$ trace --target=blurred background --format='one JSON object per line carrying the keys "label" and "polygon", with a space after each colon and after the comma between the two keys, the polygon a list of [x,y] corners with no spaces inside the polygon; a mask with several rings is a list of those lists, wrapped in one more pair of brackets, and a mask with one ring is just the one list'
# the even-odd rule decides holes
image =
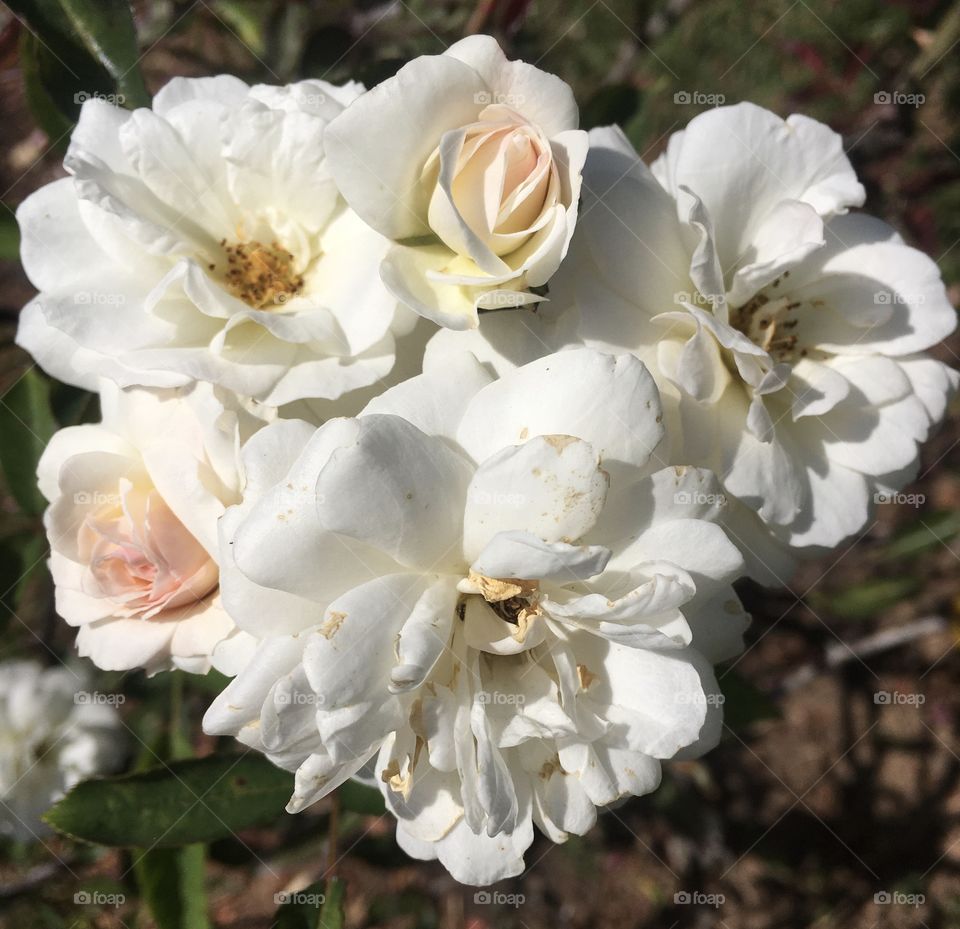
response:
{"label": "blurred background", "polygon": [[[392,825],[367,799],[329,803],[213,843],[193,878],[205,881],[212,924],[233,929],[274,925],[275,894],[306,886],[333,867],[345,885],[344,925],[404,929],[471,927],[725,927],[735,929],[778,927],[960,927],[960,654],[960,409],[956,408],[924,452],[919,478],[900,502],[884,505],[859,540],[804,568],[786,591],[741,590],[755,618],[744,657],[720,671],[727,714],[723,744],[703,761],[669,765],[661,790],[603,815],[593,833],[559,847],[537,837],[524,875],[485,894],[457,885],[439,865],[411,862],[395,847]],[[136,51],[147,92],[173,77],[231,72],[248,81],[278,83],[306,77],[376,84],[415,55],[437,53],[467,33],[495,34],[508,53],[560,75],[575,88],[585,128],[619,121],[648,161],[661,151],[669,134],[710,106],[750,99],[783,115],[803,111],[838,130],[869,194],[866,206],[939,262],[955,306],[960,302],[960,4],[930,0],[648,0],[406,0],[361,2],[252,0],[147,0],[133,3]],[[63,14],[69,0],[19,0],[0,11],[0,656],[30,657],[49,664],[72,653],[72,633],[53,611],[33,468],[43,444],[56,427],[97,417],[89,397],[46,380],[12,343],[19,308],[34,294],[17,261],[16,204],[62,172],[60,162],[84,92],[122,93],[130,105],[147,99],[135,71],[120,86],[87,54]],[[0,847],[0,925],[14,927],[164,927],[162,906],[145,916],[131,853],[50,838],[44,845]],[[133,768],[180,753],[209,754],[217,747],[199,733],[199,717],[221,682],[172,674],[152,678],[103,674],[100,689],[123,693]],[[91,887],[121,905],[77,905],[77,894]],[[943,360],[957,364],[958,338],[938,352]]]}

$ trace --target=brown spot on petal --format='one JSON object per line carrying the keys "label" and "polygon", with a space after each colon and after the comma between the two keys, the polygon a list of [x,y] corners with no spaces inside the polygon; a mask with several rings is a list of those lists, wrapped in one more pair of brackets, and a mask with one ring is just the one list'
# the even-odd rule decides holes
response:
{"label": "brown spot on petal", "polygon": [[330,640],[339,630],[347,616],[345,612],[331,611],[328,617],[318,630],[321,635]]}
{"label": "brown spot on petal", "polygon": [[547,435],[543,437],[547,443],[551,445],[558,453],[562,453],[565,448],[578,441],[577,437],[566,435]]}
{"label": "brown spot on petal", "polygon": [[566,773],[562,768],[558,755],[553,758],[545,762],[538,773],[538,776],[543,780],[549,780],[556,772],[562,775]]}
{"label": "brown spot on petal", "polygon": [[591,672],[587,666],[583,664],[577,664],[577,672],[581,690],[586,691],[591,685],[597,676]]}

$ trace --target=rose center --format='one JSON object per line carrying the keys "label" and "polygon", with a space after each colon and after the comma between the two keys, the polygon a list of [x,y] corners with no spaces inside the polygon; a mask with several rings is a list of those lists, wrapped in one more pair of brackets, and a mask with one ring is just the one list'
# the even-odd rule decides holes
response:
{"label": "rose center", "polygon": [[199,602],[218,586],[219,572],[215,562],[173,513],[155,490],[142,494],[132,489],[126,496],[124,505],[108,505],[87,516],[80,527],[77,539],[81,560],[90,567],[84,589],[89,595],[114,600],[117,615],[150,619],[164,611]]}
{"label": "rose center", "polygon": [[218,272],[228,291],[254,309],[271,309],[282,305],[301,292],[304,286],[303,276],[296,271],[293,254],[274,241],[267,245],[256,240],[228,243],[226,239],[220,241],[224,256],[224,262],[222,268],[213,263],[208,266],[210,271]]}
{"label": "rose center", "polygon": [[784,274],[742,306],[731,309],[730,324],[771,355],[777,362],[793,362],[809,353],[799,343],[800,336],[797,331],[799,322],[798,312],[803,305],[804,301],[775,293],[776,289],[789,272]]}
{"label": "rose center", "polygon": [[[482,596],[495,614],[508,623],[517,627],[515,637],[522,641],[529,626],[542,612],[539,602],[539,581],[514,578],[494,578],[483,575],[471,570],[465,580],[460,583],[459,588],[463,594]],[[462,619],[466,613],[461,606],[459,611]]]}

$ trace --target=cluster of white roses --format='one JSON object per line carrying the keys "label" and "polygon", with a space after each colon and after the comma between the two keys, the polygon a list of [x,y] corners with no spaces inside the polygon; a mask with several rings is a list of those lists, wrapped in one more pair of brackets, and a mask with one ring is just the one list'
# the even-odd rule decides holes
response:
{"label": "cluster of white roses", "polygon": [[206,671],[212,666],[234,678],[204,717],[207,732],[232,735],[297,775],[289,811],[301,811],[352,776],[376,782],[398,823],[398,841],[414,858],[438,858],[460,882],[484,884],[521,872],[535,824],[555,842],[590,829],[598,808],[657,787],[661,760],[705,752],[720,738],[719,695],[711,664],[737,655],[748,620],[730,584],[741,575],[783,583],[796,553],[833,546],[866,526],[874,493],[904,486],[916,469],[918,445],[942,416],[958,375],[922,353],[952,331],[956,320],[935,265],[879,221],[846,211],[865,197],[835,133],[819,123],[742,104],[697,116],[649,169],[617,129],[579,131],[576,103],[566,83],[526,63],[506,60],[494,39],[479,35],[409,64],[373,90],[309,80],[286,87],[247,86],[233,77],[171,81],[148,108],[129,112],[94,99],[85,103],[65,161],[69,176],[38,191],[20,207],[24,266],[40,293],[24,310],[18,340],[52,376],[100,392],[103,423],[63,429],[40,463],[59,613],[78,629],[78,650],[102,668]]}
{"label": "cluster of white roses", "polygon": [[51,831],[41,820],[42,814],[71,787],[88,777],[115,769],[124,757],[127,742],[113,703],[99,698],[114,696],[81,689],[87,682],[85,672],[67,667],[43,667],[35,661],[0,661],[0,836],[27,842]]}

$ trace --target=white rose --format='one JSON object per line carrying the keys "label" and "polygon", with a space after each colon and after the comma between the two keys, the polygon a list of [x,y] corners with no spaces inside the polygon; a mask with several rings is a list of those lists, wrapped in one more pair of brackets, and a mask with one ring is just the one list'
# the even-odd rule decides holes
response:
{"label": "white rose", "polygon": [[398,841],[415,858],[439,858],[459,881],[483,885],[520,872],[534,823],[555,842],[590,829],[601,806],[657,787],[662,759],[709,748],[720,735],[716,685],[709,663],[739,652],[746,618],[730,584],[742,568],[742,557],[714,521],[725,507],[713,475],[696,469],[660,468],[656,452],[662,433],[655,385],[638,360],[583,349],[550,356],[493,380],[472,355],[447,356],[422,375],[384,393],[357,418],[332,420],[315,432],[304,423],[274,422],[244,448],[249,480],[243,502],[223,517],[224,599],[246,639],[242,670],[205,715],[207,732],[233,735],[297,774],[290,812],[301,810],[371,763],[389,808],[398,819]]}
{"label": "white rose", "polygon": [[542,297],[529,289],[543,287],[560,265],[574,230],[587,137],[578,127],[578,113],[570,88],[561,80],[521,61],[507,61],[494,38],[478,35],[459,41],[441,55],[416,58],[394,76],[357,99],[329,125],[325,139],[329,169],[346,201],[373,227],[398,243],[384,259],[381,271],[385,283],[398,298],[424,316],[444,326],[460,329],[478,326],[477,308],[493,309],[537,302]]}
{"label": "white rose", "polygon": [[[867,525],[877,490],[902,487],[915,474],[919,445],[942,417],[958,373],[923,353],[953,331],[957,321],[936,265],[880,221],[848,210],[865,197],[836,132],[804,116],[783,119],[749,103],[704,112],[671,138],[666,152],[649,171],[619,130],[593,130],[585,174],[585,210],[567,260],[551,285],[554,306],[573,305],[566,319],[549,330],[548,341],[587,344],[606,351],[631,351],[648,366],[661,391],[669,441],[668,460],[715,470],[732,502],[727,522],[744,550],[751,573],[766,583],[786,583],[796,555],[837,545]],[[512,320],[503,319],[462,341],[440,332],[427,357],[465,345],[503,369],[537,349]]]}
{"label": "white rose", "polygon": [[121,722],[113,704],[96,700],[97,695],[81,689],[87,684],[84,674],[67,667],[44,668],[34,661],[7,661],[0,664],[0,834],[25,841],[47,835],[51,829],[39,817],[78,782],[94,775],[108,773],[118,767],[123,757],[125,740]]}
{"label": "white rose", "polygon": [[303,398],[333,398],[381,379],[394,365],[396,336],[408,330],[416,318],[383,287],[376,271],[390,243],[368,227],[341,201],[325,165],[323,135],[326,125],[362,88],[307,81],[285,87],[248,86],[235,77],[172,80],[155,96],[152,107],[131,112],[94,99],[85,102],[64,164],[71,176],[48,185],[29,196],[18,209],[24,270],[41,293],[24,308],[17,339],[52,376],[94,390],[101,375],[123,386],[179,387],[203,379],[276,406]]}
{"label": "white rose", "polygon": [[119,389],[106,379],[101,385],[102,423],[66,428],[54,435],[37,468],[41,490],[51,503],[45,515],[58,613],[78,629],[78,652],[106,671],[144,667],[150,673],[172,667],[205,674],[215,645],[234,634],[234,625],[220,604],[217,523],[225,508],[240,499],[242,483],[239,455],[240,442],[263,423],[239,408],[234,399],[205,383],[179,390]]}

